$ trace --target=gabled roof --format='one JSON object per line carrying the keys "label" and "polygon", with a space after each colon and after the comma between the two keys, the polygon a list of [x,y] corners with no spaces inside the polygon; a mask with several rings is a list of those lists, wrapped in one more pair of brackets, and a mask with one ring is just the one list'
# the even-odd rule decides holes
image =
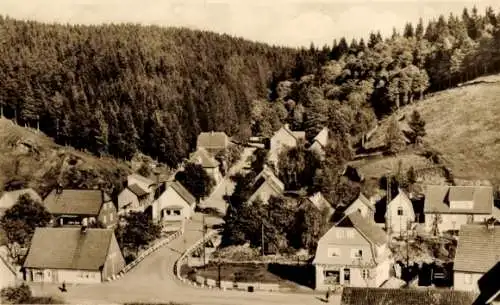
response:
{"label": "gabled roof", "polygon": [[190,161],[191,162],[198,164],[205,168],[215,168],[219,166],[219,162],[214,158],[213,158],[207,150],[203,148],[198,148],[195,152],[191,154]]}
{"label": "gabled roof", "polygon": [[23,189],[5,192],[1,195],[0,200],[0,211],[9,209],[16,204],[18,200],[22,195],[27,194],[32,198],[30,199],[32,199],[41,203],[42,202],[42,198],[40,196],[37,192],[30,188],[27,188]]}
{"label": "gabled roof", "polygon": [[478,285],[480,292],[480,294],[474,303],[474,305],[481,305],[490,304],[492,301],[497,299],[500,293],[500,261],[487,272],[478,280]]}
{"label": "gabled roof", "polygon": [[323,148],[327,146],[329,138],[329,129],[326,127],[325,127],[314,137],[313,142],[313,143],[316,142],[322,146]]}
{"label": "gabled roof", "polygon": [[347,208],[351,206],[356,202],[358,201],[367,206],[369,209],[374,211],[375,209],[374,205],[371,202],[364,194],[360,192],[360,193],[356,199],[349,205],[348,204]]}
{"label": "gabled roof", "polygon": [[285,189],[285,186],[283,182],[275,175],[271,169],[266,166],[264,168],[254,180],[254,184],[253,188],[255,192],[264,182],[265,182],[269,184],[273,189],[279,193],[283,193]]}
{"label": "gabled roof", "polygon": [[129,174],[128,179],[132,179],[131,178],[138,180],[145,184],[149,186],[154,185],[155,185],[155,182],[152,180],[148,178],[143,176],[136,173],[134,173],[130,175]]}
{"label": "gabled roof", "polygon": [[30,248],[23,267],[45,269],[43,268],[98,271],[104,265],[114,232],[110,229],[96,229],[88,228],[86,232],[82,232],[80,228],[37,228],[32,239]]}
{"label": "gabled roof", "polygon": [[306,138],[306,134],[305,131],[293,131],[290,129],[288,124],[284,124],[273,136],[277,134],[280,130],[283,130],[297,140]]}
{"label": "gabled roof", "polygon": [[436,289],[397,289],[375,288],[369,288],[345,287],[342,293],[341,304],[344,305],[426,305],[471,305],[475,296],[473,293],[452,290]]}
{"label": "gabled roof", "polygon": [[111,201],[110,197],[104,191],[100,190],[63,189],[60,193],[55,189],[44,199],[44,204],[49,213],[56,215],[98,215],[103,203]]}
{"label": "gabled roof", "polygon": [[359,212],[356,212],[345,216],[335,225],[338,227],[354,227],[358,231],[371,243],[377,246],[380,246],[387,243],[387,238],[385,232],[379,227],[362,216]]}
{"label": "gabled roof", "polygon": [[329,210],[329,213],[333,213],[334,209],[329,201],[325,199],[323,195],[320,191],[310,196],[306,199],[313,204],[317,209],[321,211],[325,209]]}
{"label": "gabled roof", "polygon": [[191,205],[195,204],[196,200],[196,198],[179,182],[177,181],[167,182],[167,186],[171,188],[176,192],[190,205]]}
{"label": "gabled roof", "polygon": [[197,148],[225,149],[227,146],[229,142],[228,137],[225,132],[216,132],[212,131],[210,132],[204,132],[200,133],[197,139]]}
{"label": "gabled roof", "polygon": [[[450,213],[465,214],[469,213],[476,214],[491,214],[494,205],[493,200],[493,188],[489,186],[433,186],[429,185],[426,189],[424,207],[424,213]],[[449,201],[473,201],[473,209],[450,209]]]}
{"label": "gabled roof", "polygon": [[144,196],[148,194],[148,192],[143,189],[137,184],[133,184],[126,187],[139,198]]}
{"label": "gabled roof", "polygon": [[454,270],[459,271],[485,273],[497,263],[500,259],[500,227],[496,226],[490,230],[485,224],[472,224],[470,225],[461,225],[459,239],[454,262]]}

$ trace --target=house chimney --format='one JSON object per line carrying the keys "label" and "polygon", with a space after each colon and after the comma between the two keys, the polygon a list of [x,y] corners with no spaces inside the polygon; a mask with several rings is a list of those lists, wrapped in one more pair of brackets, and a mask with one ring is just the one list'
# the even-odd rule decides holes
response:
{"label": "house chimney", "polygon": [[56,194],[61,194],[63,190],[62,186],[59,182],[56,187]]}

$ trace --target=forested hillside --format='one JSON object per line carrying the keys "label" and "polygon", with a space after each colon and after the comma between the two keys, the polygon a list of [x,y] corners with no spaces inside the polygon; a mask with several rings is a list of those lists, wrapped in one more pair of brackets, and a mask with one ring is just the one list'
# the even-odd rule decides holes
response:
{"label": "forested hillside", "polygon": [[236,136],[249,132],[250,102],[257,97],[266,97],[274,74],[285,78],[293,76],[296,58],[313,58],[314,51],[301,51],[264,45],[213,33],[174,28],[146,27],[135,25],[71,26],[19,21],[0,17],[0,104],[2,112],[6,117],[15,119],[20,125],[37,126],[59,143],[87,149],[96,154],[108,154],[129,159],[137,149],[174,167],[193,147],[197,134],[201,131],[220,130]]}
{"label": "forested hillside", "polygon": [[269,135],[283,121],[289,122],[293,129],[306,130],[309,137],[314,136],[325,124],[340,138],[359,140],[360,136],[373,127],[379,119],[388,115],[404,106],[422,99],[426,93],[453,87],[459,83],[486,74],[500,71],[500,16],[490,8],[482,15],[475,9],[470,10],[464,9],[462,16],[441,16],[425,25],[421,20],[417,25],[408,23],[402,31],[394,30],[392,36],[385,39],[379,34],[372,33],[368,41],[354,39],[350,44],[343,38],[333,44],[328,62],[313,73],[296,80],[282,82],[277,85],[273,104],[263,100],[255,102],[253,106],[253,131],[258,134]]}
{"label": "forested hillside", "polygon": [[491,9],[483,13],[465,9],[462,16],[442,16],[428,23],[408,24],[387,39],[374,32],[367,41],[355,39],[349,43],[344,38],[320,49],[313,47],[299,50],[269,46],[219,34],[185,29],[130,25],[73,26],[20,21],[0,17],[0,110],[7,117],[32,127],[37,126],[59,143],[87,149],[96,154],[129,158],[138,150],[173,166],[189,155],[199,131],[217,130],[226,131],[229,135],[244,138],[251,132],[256,135],[269,135],[286,121],[295,129],[305,129],[311,137],[324,125],[328,125],[340,141],[353,144],[381,118],[408,104],[414,103],[430,91],[445,89],[478,76],[500,70],[500,16]]}

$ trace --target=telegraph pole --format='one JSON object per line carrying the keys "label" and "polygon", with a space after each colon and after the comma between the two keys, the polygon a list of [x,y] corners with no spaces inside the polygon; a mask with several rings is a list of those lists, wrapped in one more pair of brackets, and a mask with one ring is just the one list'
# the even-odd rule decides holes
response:
{"label": "telegraph pole", "polygon": [[264,225],[262,221],[261,226],[261,244],[262,252],[262,256],[264,256],[264,252],[265,254],[264,249]]}
{"label": "telegraph pole", "polygon": [[206,227],[205,222],[205,216],[206,215],[202,214],[202,221],[203,229],[202,227],[203,237],[202,239],[203,243],[203,267],[205,270],[206,261],[206,257],[205,240]]}

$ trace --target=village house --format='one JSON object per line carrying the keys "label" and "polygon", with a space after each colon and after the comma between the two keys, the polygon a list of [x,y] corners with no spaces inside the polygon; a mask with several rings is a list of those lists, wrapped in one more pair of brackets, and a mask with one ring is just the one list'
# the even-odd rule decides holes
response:
{"label": "village house", "polygon": [[500,227],[496,226],[492,223],[489,224],[478,224],[462,225],[460,229],[460,233],[453,266],[454,274],[454,290],[479,292],[478,281],[491,269],[500,261]]}
{"label": "village house", "polygon": [[17,281],[17,275],[16,270],[11,267],[10,264],[5,261],[5,258],[0,255],[0,290],[7,287],[11,287],[16,285]]}
{"label": "village house", "polygon": [[218,153],[227,149],[230,143],[229,137],[223,132],[218,132],[212,131],[210,132],[203,132],[198,135],[197,142],[197,149],[203,148],[214,156]]}
{"label": "village house", "polygon": [[327,147],[329,139],[329,129],[325,127],[313,138],[312,143],[309,148],[312,151],[316,152],[321,159],[324,159],[325,155],[325,148]]}
{"label": "village house", "polygon": [[125,261],[119,247],[113,230],[109,229],[75,228],[67,227],[63,228],[36,228],[24,265],[26,280],[36,282],[89,284],[102,282],[119,273],[125,267]]}
{"label": "village house", "polygon": [[319,240],[318,245],[313,263],[315,267],[316,281],[316,290],[324,290],[339,285],[347,287],[351,286],[356,287],[378,287],[384,283],[390,276],[390,271],[392,263],[392,259],[390,251],[387,245],[387,237],[381,228],[377,227],[374,223],[367,220],[358,212],[344,217],[323,236]]}
{"label": "village house", "polygon": [[367,288],[347,287],[342,290],[341,304],[344,305],[426,305],[469,305],[473,302],[475,295],[471,293],[451,290],[435,289],[411,289],[413,288],[403,289],[373,288]]}
{"label": "village house", "polygon": [[165,191],[153,202],[151,212],[153,221],[161,224],[164,231],[175,231],[183,227],[185,220],[192,218],[196,204],[196,199],[179,181],[167,181]]}
{"label": "village house", "polygon": [[411,229],[412,226],[415,221],[415,215],[412,203],[407,194],[403,190],[399,189],[397,195],[387,204],[385,216],[386,224],[386,230],[392,234],[399,234],[404,233]]}
{"label": "village house", "polygon": [[29,195],[31,199],[37,202],[42,203],[42,199],[38,193],[32,189],[30,188],[26,188],[24,189],[16,190],[12,191],[8,191],[3,193],[0,198],[0,218],[3,214],[4,216],[5,211],[9,209],[17,203],[19,199],[22,195]]}
{"label": "village house", "polygon": [[478,286],[480,294],[474,302],[473,305],[500,305],[500,260],[487,272],[478,280]]}
{"label": "village house", "polygon": [[494,203],[493,198],[493,191],[492,187],[486,186],[429,186],[426,187],[424,204],[425,224],[426,231],[432,231],[436,225],[440,232],[452,230],[459,230],[461,225],[482,222],[492,215]]}
{"label": "village house", "polygon": [[305,199],[312,204],[314,206],[320,211],[324,213],[328,220],[330,219],[335,211],[330,202],[328,202],[321,192],[318,192],[310,196]]}
{"label": "village house", "polygon": [[193,163],[201,165],[207,174],[214,180],[217,185],[222,179],[222,175],[219,168],[220,164],[208,151],[203,148],[198,148],[195,152],[191,154],[189,161]]}
{"label": "village house", "polygon": [[259,199],[264,203],[268,203],[267,202],[271,196],[278,197],[284,193],[285,189],[284,183],[275,175],[271,169],[266,166],[264,168],[254,180],[252,187],[253,192],[247,202],[253,202]]}
{"label": "village house", "polygon": [[137,174],[132,174],[127,177],[127,186],[118,196],[118,215],[124,215],[130,213],[131,211],[142,212],[151,204],[154,199],[155,190],[157,186],[153,181],[147,178]]}
{"label": "village house", "polygon": [[353,213],[358,212],[365,218],[371,221],[374,221],[375,210],[375,206],[373,202],[372,202],[362,193],[360,193],[356,199],[344,210],[344,215],[349,215]]}
{"label": "village house", "polygon": [[117,210],[109,195],[102,190],[65,189],[60,188],[56,188],[45,198],[43,203],[48,212],[53,216],[57,224],[61,226],[68,225],[81,225],[87,223],[89,225],[98,221],[108,228],[113,227],[117,222]]}
{"label": "village house", "polygon": [[278,130],[270,139],[269,144],[269,150],[268,161],[277,168],[279,155],[283,150],[283,149],[296,147],[300,140],[305,140],[306,139],[304,131],[291,131],[288,124],[286,124]]}

